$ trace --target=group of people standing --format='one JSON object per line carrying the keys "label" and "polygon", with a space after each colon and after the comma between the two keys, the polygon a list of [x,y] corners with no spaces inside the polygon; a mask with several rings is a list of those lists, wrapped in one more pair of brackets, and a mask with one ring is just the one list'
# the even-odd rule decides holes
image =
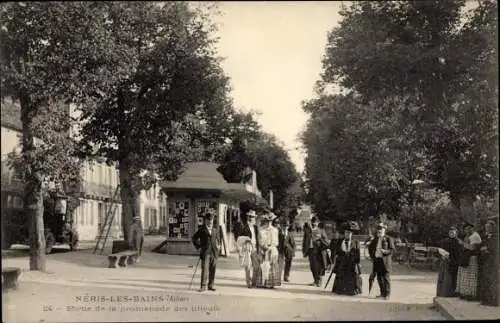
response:
{"label": "group of people standing", "polygon": [[[308,257],[314,282],[309,285],[320,287],[327,268],[332,267],[332,272],[335,276],[331,293],[342,295],[357,295],[362,293],[361,264],[361,253],[360,242],[351,236],[360,230],[358,223],[354,221],[348,221],[343,224],[343,238],[337,230],[334,234],[333,238],[329,241],[323,225],[314,216],[311,220],[311,226],[304,226],[303,251],[304,257]],[[381,293],[377,298],[390,299],[390,274],[392,266],[391,259],[394,248],[394,240],[385,234],[386,225],[380,222],[377,226],[377,235],[367,242],[368,251],[373,263],[372,270],[369,281],[371,285],[376,276],[379,284]]]}
{"label": "group of people standing", "polygon": [[[235,234],[240,264],[244,269],[247,288],[273,288],[282,284],[281,276],[288,283],[293,258],[295,253],[295,240],[289,231],[290,225],[285,220],[282,224],[272,212],[262,216],[260,226],[256,222],[257,214],[251,209],[246,215],[246,221]],[[204,223],[192,237],[192,241],[195,247],[200,250],[201,274],[200,291],[215,291],[214,283],[217,260],[220,248],[220,242],[218,230],[213,230],[213,216],[207,212],[204,218]]]}
{"label": "group of people standing", "polygon": [[443,241],[439,250],[440,255],[443,257],[438,278],[437,295],[444,297],[452,297],[457,296],[464,299],[471,300],[478,300],[484,305],[499,306],[498,294],[495,290],[498,283],[498,256],[494,254],[498,235],[494,234],[496,229],[496,225],[494,221],[490,220],[485,224],[483,236],[478,233],[473,224],[466,222],[463,227],[464,239],[459,238],[459,231],[455,225],[450,228],[448,238]]}
{"label": "group of people standing", "polygon": [[255,211],[251,210],[246,214],[246,222],[242,228],[241,232],[237,233],[237,244],[240,257],[240,265],[244,268],[247,288],[273,288],[282,285],[282,274],[285,282],[289,281],[292,260],[295,253],[295,241],[289,230],[291,226],[285,221],[281,224],[274,213],[270,212],[262,217],[260,227],[256,222],[256,215]]}

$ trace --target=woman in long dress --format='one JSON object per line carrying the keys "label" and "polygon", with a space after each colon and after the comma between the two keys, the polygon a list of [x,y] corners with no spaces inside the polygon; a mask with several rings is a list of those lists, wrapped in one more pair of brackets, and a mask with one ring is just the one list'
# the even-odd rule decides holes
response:
{"label": "woman in long dress", "polygon": [[479,264],[479,276],[478,297],[482,305],[495,306],[499,306],[499,296],[494,289],[498,288],[498,270],[499,266],[498,259],[498,254],[495,255],[496,245],[498,248],[498,231],[494,229],[496,226],[494,221],[490,220],[485,224],[485,233],[484,240],[480,249]]}
{"label": "woman in long dress", "polygon": [[477,300],[478,280],[478,253],[481,242],[481,238],[478,233],[474,230],[474,226],[470,223],[466,223],[465,228],[467,236],[464,240],[457,239],[463,248],[457,276],[457,286],[456,291],[461,299],[473,300]]}
{"label": "woman in long dress", "polygon": [[[278,246],[279,242],[278,229],[272,226],[272,221],[276,216],[270,213],[262,218],[262,226],[259,231],[259,236],[260,250],[259,261],[260,269],[257,273],[256,282],[257,280],[257,287],[266,288],[273,288],[281,285],[280,278],[280,270],[278,258]],[[269,266],[267,274],[261,269],[268,264]]]}
{"label": "woman in long dress", "polygon": [[337,250],[337,256],[338,266],[336,266],[337,271],[332,289],[332,293],[352,296],[362,293],[362,286],[360,260],[360,246],[359,241],[352,239],[352,233],[359,230],[358,223],[351,221],[345,224],[344,235],[344,239]]}

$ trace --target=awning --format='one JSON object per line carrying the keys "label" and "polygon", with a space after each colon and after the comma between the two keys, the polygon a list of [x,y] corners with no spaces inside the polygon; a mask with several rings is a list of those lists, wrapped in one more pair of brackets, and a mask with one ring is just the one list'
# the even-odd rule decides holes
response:
{"label": "awning", "polygon": [[185,172],[179,177],[177,181],[165,181],[160,184],[161,188],[167,195],[170,193],[192,193],[196,192],[206,194],[210,194],[228,198],[234,200],[245,201],[243,200],[254,201],[261,203],[268,203],[264,199],[252,191],[252,186],[248,184],[238,183],[230,183],[226,182],[222,175],[217,170],[218,164],[207,162],[189,163]]}

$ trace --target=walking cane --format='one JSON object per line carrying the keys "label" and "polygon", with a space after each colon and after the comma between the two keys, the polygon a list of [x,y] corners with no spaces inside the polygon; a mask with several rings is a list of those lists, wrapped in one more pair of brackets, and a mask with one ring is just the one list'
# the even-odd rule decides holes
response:
{"label": "walking cane", "polygon": [[191,283],[190,281],[189,287],[188,289],[190,290],[192,286],[192,283],[194,279],[195,275],[197,271],[198,266],[201,258],[198,258],[198,260],[196,264],[195,270],[192,276]]}
{"label": "walking cane", "polygon": [[331,272],[328,279],[327,280],[326,285],[325,283],[324,289],[326,289],[334,273],[334,264],[332,264],[332,267]]}

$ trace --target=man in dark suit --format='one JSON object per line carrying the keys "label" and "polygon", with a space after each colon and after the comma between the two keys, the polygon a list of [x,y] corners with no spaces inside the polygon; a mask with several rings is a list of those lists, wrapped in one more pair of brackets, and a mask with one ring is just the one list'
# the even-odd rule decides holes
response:
{"label": "man in dark suit", "polygon": [[251,240],[252,246],[251,259],[252,267],[245,267],[245,274],[247,286],[248,288],[252,288],[256,286],[257,282],[256,280],[257,276],[255,274],[258,269],[259,261],[258,257],[260,249],[259,244],[259,240],[258,227],[256,224],[256,214],[254,210],[249,210],[246,215],[246,222],[242,229],[240,236],[248,236]]}
{"label": "man in dark suit", "polygon": [[204,219],[204,225],[198,229],[192,238],[192,242],[197,249],[200,249],[201,270],[201,283],[200,292],[203,292],[207,290],[207,277],[208,279],[208,290],[215,291],[214,285],[214,281],[216,269],[216,261],[219,254],[220,244],[218,230],[213,227],[213,218],[211,214],[207,213]]}
{"label": "man in dark suit", "polygon": [[295,254],[295,240],[293,236],[290,232],[291,231],[288,222],[285,221],[282,229],[279,234],[279,249],[280,255],[283,254],[284,258],[284,274],[283,278],[285,282],[289,282],[289,279],[292,261]]}
{"label": "man in dark suit", "polygon": [[373,272],[376,274],[381,293],[377,298],[389,299],[391,290],[390,287],[390,273],[392,269],[392,253],[395,248],[393,239],[390,237],[385,235],[386,225],[380,222],[377,226],[377,235],[369,245],[369,255],[373,262]]}

